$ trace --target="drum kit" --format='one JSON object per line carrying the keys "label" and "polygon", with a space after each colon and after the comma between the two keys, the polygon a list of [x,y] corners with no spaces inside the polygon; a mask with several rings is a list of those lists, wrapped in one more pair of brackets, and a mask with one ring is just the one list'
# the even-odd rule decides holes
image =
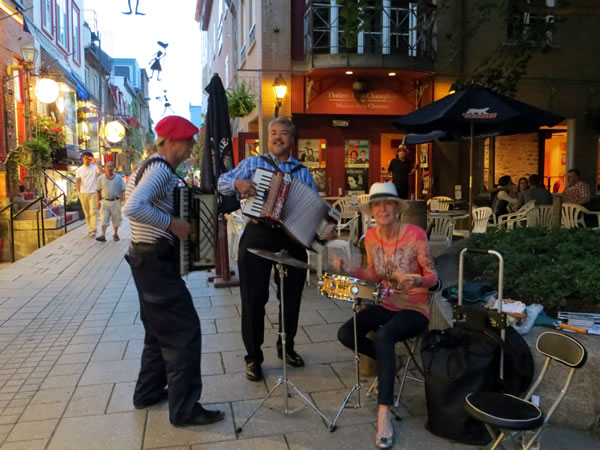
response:
{"label": "drum kit", "polygon": [[[335,299],[351,303],[353,312],[355,383],[345,398],[339,411],[332,422],[288,377],[287,370],[285,323],[282,319],[280,335],[282,343],[283,356],[282,361],[282,374],[275,385],[262,400],[256,408],[235,432],[240,433],[244,427],[272,394],[282,385],[284,390],[284,408],[282,412],[287,415],[296,412],[289,409],[288,403],[289,393],[289,388],[293,389],[328,425],[331,432],[335,431],[337,422],[343,411],[347,406],[352,396],[356,391],[357,399],[354,408],[361,408],[360,391],[361,387],[359,375],[359,359],[357,344],[357,324],[356,315],[360,309],[360,305],[364,303],[382,303],[385,290],[381,284],[372,283],[351,277],[325,273],[319,282],[321,294],[330,299]],[[281,317],[285,317],[284,312],[284,282],[287,271],[284,266],[289,266],[309,270],[310,266],[306,263],[292,257],[284,250],[277,252],[258,249],[247,249],[252,253],[276,263],[275,267],[280,277],[280,299]]]}

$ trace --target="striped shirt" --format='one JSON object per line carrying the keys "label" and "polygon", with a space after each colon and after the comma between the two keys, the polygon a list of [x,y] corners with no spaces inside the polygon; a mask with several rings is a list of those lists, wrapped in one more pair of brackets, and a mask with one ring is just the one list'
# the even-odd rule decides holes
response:
{"label": "striped shirt", "polygon": [[[137,243],[153,243],[160,238],[166,238],[173,243],[175,238],[167,229],[174,214],[174,190],[178,184],[178,178],[165,163],[156,162],[148,165],[138,185],[135,184],[138,174],[139,167],[134,171],[129,180],[126,191],[126,201],[123,211],[130,219],[132,242]],[[166,159],[161,155],[157,154],[150,157]]]}
{"label": "striped shirt", "polygon": [[[248,180],[252,179],[257,168],[267,169],[274,172],[274,168],[259,156],[252,156],[242,160],[237,167],[221,175],[218,180],[217,188],[220,193],[226,196],[235,193],[235,181],[242,179]],[[292,173],[292,176],[310,187],[316,192],[318,192],[312,176],[308,169],[305,167]],[[296,159],[289,157],[286,161],[282,162],[279,161],[270,153],[264,156],[270,157],[274,164],[278,166],[283,173],[289,173],[295,167],[300,164]]]}

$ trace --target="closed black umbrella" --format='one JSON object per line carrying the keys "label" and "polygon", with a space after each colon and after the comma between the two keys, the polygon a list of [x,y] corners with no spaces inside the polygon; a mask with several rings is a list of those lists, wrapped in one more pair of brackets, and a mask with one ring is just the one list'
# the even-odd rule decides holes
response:
{"label": "closed black umbrella", "polygon": [[[207,110],[205,118],[205,140],[200,179],[200,188],[206,192],[216,192],[218,178],[221,174],[231,170],[234,166],[230,124],[225,90],[219,76],[215,73],[205,90],[209,94]],[[215,287],[239,286],[239,281],[231,277],[229,265],[227,234],[227,223],[224,214],[237,210],[240,206],[239,201],[235,195],[225,197],[219,194],[219,210],[217,248],[217,263],[215,283]]]}
{"label": "closed black umbrella", "polygon": [[406,115],[400,116],[392,121],[393,125],[399,129],[411,133],[426,134],[436,130],[446,133],[440,140],[470,140],[469,171],[469,213],[472,208],[472,169],[473,139],[478,138],[536,132],[541,126],[554,126],[565,119],[555,114],[492,91],[484,87],[475,85],[447,96],[437,101]]}

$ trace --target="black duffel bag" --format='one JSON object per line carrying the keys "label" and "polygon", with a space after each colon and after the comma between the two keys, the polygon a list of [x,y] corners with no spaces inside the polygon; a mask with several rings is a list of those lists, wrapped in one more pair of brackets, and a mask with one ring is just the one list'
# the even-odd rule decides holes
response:
{"label": "black duffel bag", "polygon": [[490,441],[490,437],[482,423],[470,417],[464,407],[465,396],[472,392],[498,392],[502,390],[499,374],[500,351],[502,342],[498,335],[490,331],[477,331],[459,327],[442,330],[431,330],[423,340],[421,352],[425,374],[425,383],[428,418],[426,426],[429,431],[438,436],[473,445],[485,445]]}

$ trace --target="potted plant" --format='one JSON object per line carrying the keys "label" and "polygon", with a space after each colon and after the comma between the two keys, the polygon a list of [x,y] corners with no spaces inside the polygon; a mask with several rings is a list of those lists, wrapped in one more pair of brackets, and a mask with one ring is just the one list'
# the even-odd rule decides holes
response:
{"label": "potted plant", "polygon": [[245,116],[251,113],[257,105],[257,96],[251,92],[245,80],[243,80],[234,88],[229,88],[226,93],[228,104],[228,111],[231,119]]}

